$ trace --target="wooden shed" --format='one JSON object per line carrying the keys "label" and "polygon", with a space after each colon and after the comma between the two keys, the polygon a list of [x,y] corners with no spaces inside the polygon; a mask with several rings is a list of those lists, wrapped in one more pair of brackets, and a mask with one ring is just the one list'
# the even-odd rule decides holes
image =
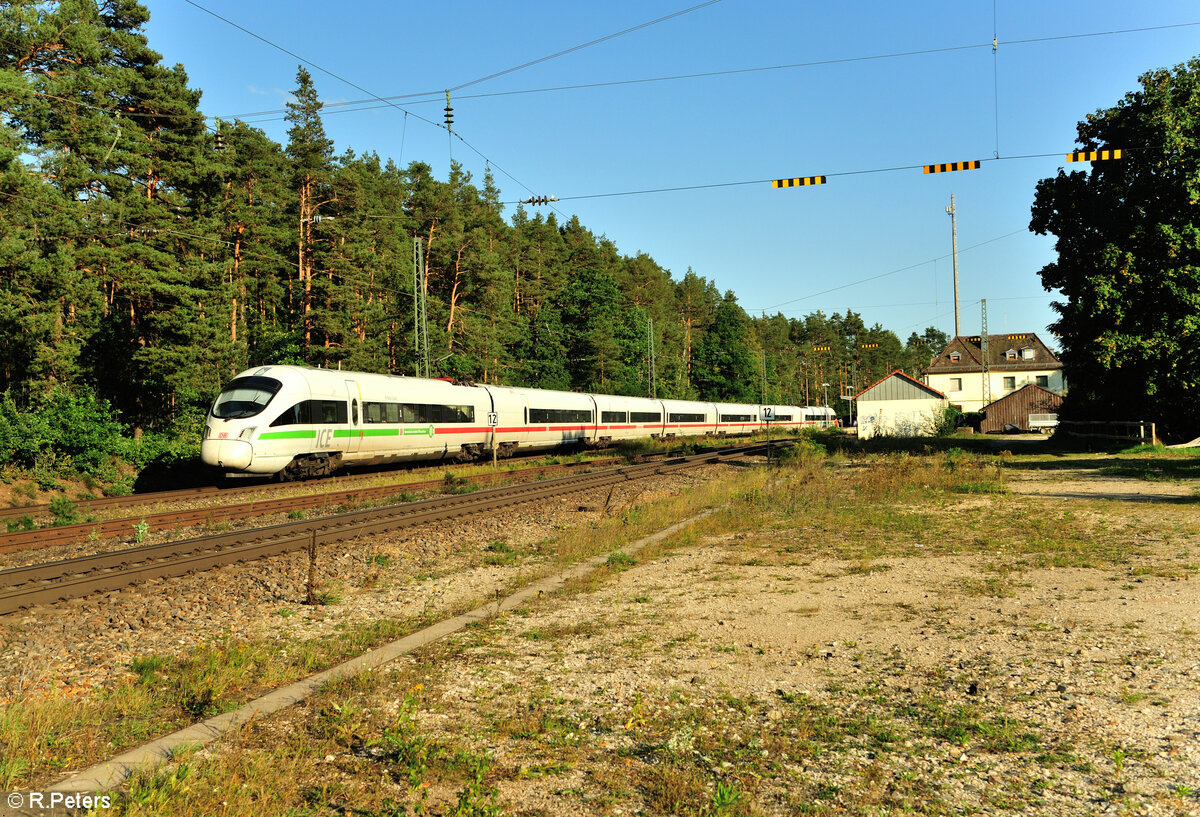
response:
{"label": "wooden shed", "polygon": [[980,430],[985,433],[1003,431],[1009,426],[1025,431],[1038,430],[1045,427],[1046,423],[1035,421],[1031,426],[1030,415],[1057,415],[1063,401],[1063,397],[1037,385],[1030,384],[984,407],[982,411],[985,416],[980,425]]}

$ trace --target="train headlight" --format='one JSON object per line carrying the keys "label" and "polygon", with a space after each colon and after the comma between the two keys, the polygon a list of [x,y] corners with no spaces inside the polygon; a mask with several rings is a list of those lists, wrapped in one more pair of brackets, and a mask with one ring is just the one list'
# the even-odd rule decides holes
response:
{"label": "train headlight", "polygon": [[246,427],[239,435],[239,439],[250,440],[256,430],[256,427]]}

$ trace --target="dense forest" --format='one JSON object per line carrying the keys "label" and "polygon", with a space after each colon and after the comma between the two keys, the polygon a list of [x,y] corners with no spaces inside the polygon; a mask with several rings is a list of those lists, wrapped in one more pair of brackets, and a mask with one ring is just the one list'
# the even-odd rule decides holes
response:
{"label": "dense forest", "polygon": [[51,404],[120,424],[139,434],[191,437],[223,380],[253,364],[288,363],[412,374],[416,372],[414,293],[417,257],[422,265],[432,374],[492,383],[670,397],[815,404],[870,383],[897,367],[914,374],[948,338],[933,328],[902,343],[895,334],[854,314],[748,316],[734,297],[691,269],[675,276],[646,254],[628,255],[578,221],[520,207],[507,216],[490,169],[479,179],[456,163],[442,181],[420,160],[403,167],[377,155],[337,151],[322,126],[320,98],[309,73],[301,66],[288,110],[288,144],[281,145],[244,123],[207,120],[182,66],[165,67],[141,32],[150,12],[134,0],[6,2],[0,30],[0,338],[0,390],[9,427]]}

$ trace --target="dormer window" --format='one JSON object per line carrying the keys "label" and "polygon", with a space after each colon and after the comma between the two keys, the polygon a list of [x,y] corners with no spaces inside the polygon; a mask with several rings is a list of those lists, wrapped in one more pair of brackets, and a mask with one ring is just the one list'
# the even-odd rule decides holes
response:
{"label": "dormer window", "polygon": [[949,356],[951,362],[960,362],[961,358],[961,354],[958,352],[951,352]]}
{"label": "dormer window", "polygon": [[1005,354],[1006,356],[1006,360],[1015,361],[1018,357],[1016,349],[1009,349]]}
{"label": "dormer window", "polygon": [[1022,347],[1021,354],[1021,359],[1023,360],[1030,361],[1034,359],[1035,355],[1035,351],[1033,347],[1027,347]]}

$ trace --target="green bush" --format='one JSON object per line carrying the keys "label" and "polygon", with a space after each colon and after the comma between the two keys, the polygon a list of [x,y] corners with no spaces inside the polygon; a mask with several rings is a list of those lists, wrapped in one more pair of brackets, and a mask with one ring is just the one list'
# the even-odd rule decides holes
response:
{"label": "green bush", "polygon": [[52,525],[70,525],[80,521],[78,511],[74,503],[64,496],[58,496],[51,501],[49,505],[49,510],[53,517]]}
{"label": "green bush", "polygon": [[940,437],[945,437],[953,435],[959,426],[963,424],[964,416],[962,412],[953,407],[946,407],[941,413],[935,416],[933,425],[934,435]]}
{"label": "green bush", "polygon": [[108,403],[89,390],[81,389],[73,393],[57,388],[48,395],[34,400],[26,407],[19,407],[9,392],[0,397],[0,464],[9,464],[36,472],[72,476],[84,474],[104,479],[115,477],[114,460],[125,458],[130,452],[130,443],[125,436],[125,428],[115,418],[115,412]]}

